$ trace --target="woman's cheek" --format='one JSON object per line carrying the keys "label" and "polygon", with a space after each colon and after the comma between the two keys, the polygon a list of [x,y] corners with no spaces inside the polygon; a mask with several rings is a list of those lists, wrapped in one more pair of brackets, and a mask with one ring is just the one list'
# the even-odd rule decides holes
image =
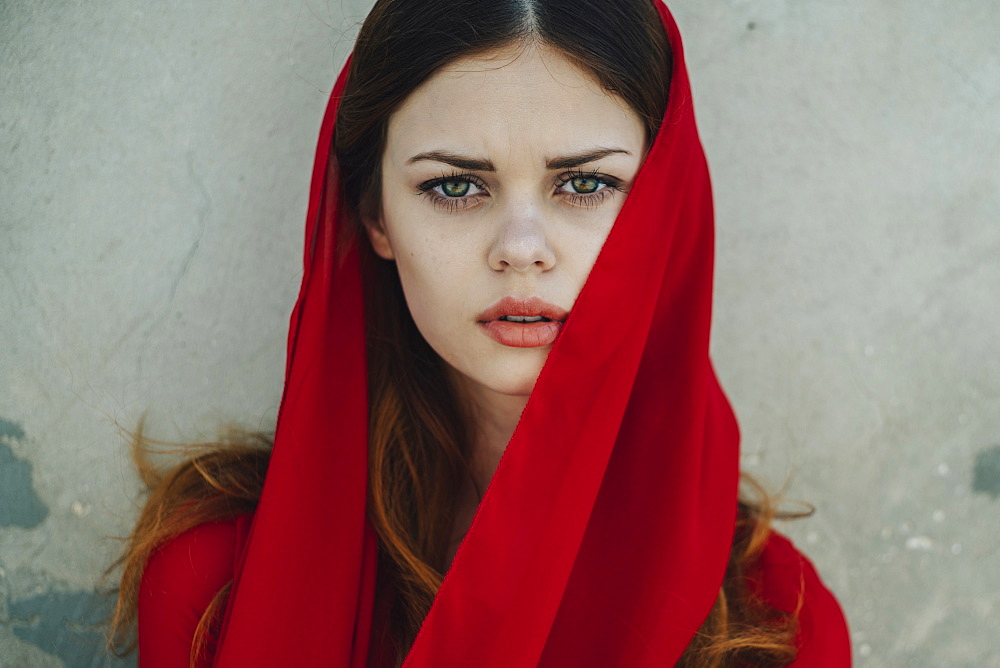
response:
{"label": "woman's cheek", "polygon": [[463,283],[468,284],[448,269],[453,266],[447,259],[433,255],[414,252],[396,262],[407,303],[414,321],[426,338],[436,338],[435,333],[439,336],[450,328],[463,315],[459,309],[466,301],[460,291]]}

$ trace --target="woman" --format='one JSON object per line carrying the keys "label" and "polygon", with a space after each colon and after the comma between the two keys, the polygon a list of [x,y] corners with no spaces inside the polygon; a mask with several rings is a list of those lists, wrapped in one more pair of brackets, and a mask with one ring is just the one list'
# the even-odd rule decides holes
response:
{"label": "woman", "polygon": [[711,192],[694,120],[680,36],[660,1],[378,1],[335,88],[321,132],[307,220],[304,279],[291,321],[286,381],[272,452],[234,443],[192,459],[156,482],[126,555],[117,629],[126,631],[137,612],[142,665],[477,666],[850,665],[846,626],[836,601],[788,541],[770,532],[767,498],[738,503],[738,430],[708,358],[713,240]]}

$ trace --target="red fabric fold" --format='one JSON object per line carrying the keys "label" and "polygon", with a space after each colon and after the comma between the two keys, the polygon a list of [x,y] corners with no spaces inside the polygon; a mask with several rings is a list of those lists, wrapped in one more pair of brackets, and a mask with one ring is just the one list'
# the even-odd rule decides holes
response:
{"label": "red fabric fold", "polygon": [[[734,528],[739,463],[737,423],[709,360],[714,232],[710,178],[696,126],[680,34],[665,5],[656,1],[674,55],[669,105],[659,133],[564,328],[550,354],[504,456],[405,663],[408,668],[454,666],[673,666],[707,615],[722,583]],[[367,402],[362,282],[356,248],[337,248],[342,215],[338,205],[336,164],[327,172],[337,104],[346,82],[346,64],[334,89],[320,132],[306,226],[303,283],[290,323],[286,378],[273,452],[263,492],[230,595],[215,665],[366,666],[375,604],[376,539],[365,513],[367,476]],[[608,312],[628,313],[625,322],[607,320]]]}

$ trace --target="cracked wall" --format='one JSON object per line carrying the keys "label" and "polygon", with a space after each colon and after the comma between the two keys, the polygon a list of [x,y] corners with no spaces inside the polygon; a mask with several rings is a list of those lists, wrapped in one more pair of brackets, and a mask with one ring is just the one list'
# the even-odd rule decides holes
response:
{"label": "cracked wall", "polygon": [[[815,517],[781,527],[811,556],[849,614],[858,666],[1000,665],[995,619],[1000,597],[1000,457],[1000,356],[996,351],[1000,273],[1000,126],[995,119],[1000,100],[1000,5],[989,0],[908,5],[890,0],[676,1],[671,3],[685,37],[699,123],[712,171],[718,221],[713,358],[741,424],[744,468],[818,508]],[[208,437],[225,420],[268,429],[280,401],[287,319],[299,286],[302,227],[316,133],[326,96],[369,2],[141,4],[112,0],[99,6],[40,1],[0,3],[0,474],[0,667],[129,665],[103,655],[99,626],[108,604],[99,574],[113,561],[139,506],[139,489],[116,425],[130,428],[147,409],[152,436],[185,441]]]}

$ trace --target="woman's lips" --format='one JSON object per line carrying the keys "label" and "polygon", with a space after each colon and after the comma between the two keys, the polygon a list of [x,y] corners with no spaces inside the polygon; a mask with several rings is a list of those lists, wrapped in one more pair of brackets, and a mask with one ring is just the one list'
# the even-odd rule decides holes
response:
{"label": "woman's lips", "polygon": [[[536,297],[521,299],[507,296],[502,299],[478,316],[478,323],[490,337],[503,345],[520,348],[545,346],[553,343],[558,336],[565,320],[568,315],[567,311]],[[547,320],[533,322],[517,322],[501,320],[502,316],[541,316]]]}
{"label": "woman's lips", "polygon": [[483,323],[479,323],[490,337],[502,344],[507,346],[524,348],[545,346],[555,342],[563,323],[558,321],[543,321],[531,323],[519,323],[496,320]]}

